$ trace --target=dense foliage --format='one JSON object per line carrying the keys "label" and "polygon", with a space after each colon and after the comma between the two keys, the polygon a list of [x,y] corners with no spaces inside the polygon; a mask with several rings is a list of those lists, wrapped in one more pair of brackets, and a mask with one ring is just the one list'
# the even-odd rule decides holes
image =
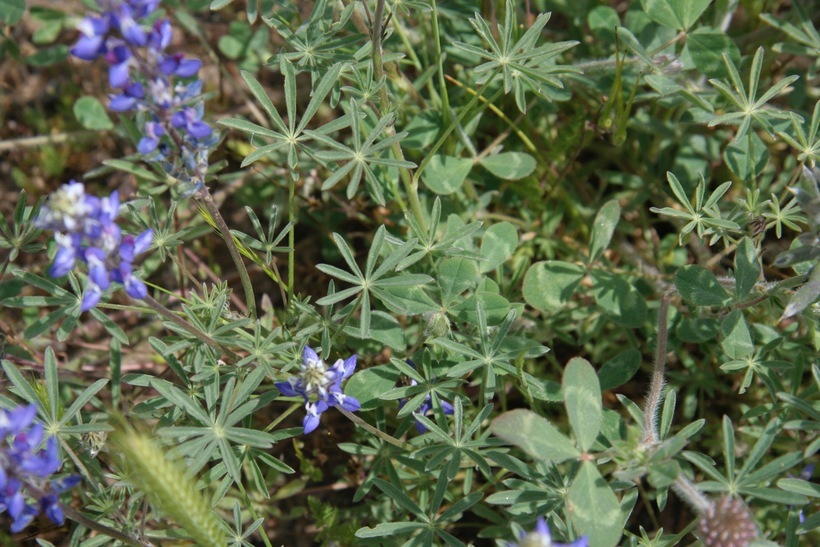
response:
{"label": "dense foliage", "polygon": [[813,461],[820,446],[820,307],[820,103],[818,14],[800,0],[454,1],[418,0],[87,0],[50,5],[0,0],[2,68],[0,245],[0,544],[77,545],[574,545],[807,545],[819,542]]}

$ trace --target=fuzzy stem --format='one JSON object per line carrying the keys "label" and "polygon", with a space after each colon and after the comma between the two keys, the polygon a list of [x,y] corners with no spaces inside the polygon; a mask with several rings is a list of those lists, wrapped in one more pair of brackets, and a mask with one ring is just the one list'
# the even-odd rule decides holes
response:
{"label": "fuzzy stem", "polygon": [[690,505],[694,510],[700,514],[704,514],[713,503],[690,481],[681,474],[679,474],[675,482],[671,485],[673,489],[679,497]]}
{"label": "fuzzy stem", "polygon": [[339,406],[338,410],[349,419],[356,424],[387,442],[393,445],[408,451],[413,450],[412,446],[399,440],[380,430],[372,426],[359,417]]}
{"label": "fuzzy stem", "polygon": [[142,301],[164,318],[180,327],[207,345],[226,355],[234,364],[242,358],[234,352],[224,347],[218,342],[188,322],[172,312],[148,294]]}
{"label": "fuzzy stem", "polygon": [[657,427],[657,415],[663,399],[663,390],[665,382],[665,375],[666,353],[668,337],[668,312],[670,296],[667,292],[662,297],[659,310],[657,338],[653,372],[649,392],[644,406],[643,445],[653,445],[660,441]]}
{"label": "fuzzy stem", "polygon": [[203,184],[198,194],[199,198],[206,207],[208,211],[216,223],[220,234],[225,242],[233,261],[235,264],[242,284],[249,313],[251,318],[256,318],[256,307],[255,298],[252,285],[246,268],[232,234],[228,226],[215,203],[212,196],[208,190]]}

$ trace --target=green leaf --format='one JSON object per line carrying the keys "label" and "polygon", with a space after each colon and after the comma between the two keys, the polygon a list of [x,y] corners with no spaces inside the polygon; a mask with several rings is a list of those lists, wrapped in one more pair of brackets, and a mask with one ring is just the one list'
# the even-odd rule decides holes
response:
{"label": "green leaf", "polygon": [[754,351],[754,347],[748,327],[741,311],[739,310],[734,310],[722,320],[721,327],[722,340],[721,341],[721,346],[728,357],[732,359],[742,359],[751,355]]}
{"label": "green leaf", "polygon": [[557,429],[544,418],[528,410],[518,409],[503,414],[492,421],[490,429],[495,435],[522,449],[533,457],[546,462],[559,463],[566,460],[580,457],[580,453],[566,436]]}
{"label": "green leaf", "polygon": [[383,406],[384,402],[380,396],[396,388],[401,373],[393,366],[388,364],[365,369],[354,374],[347,382],[344,389],[345,393],[356,398],[362,406],[362,410],[372,410]]}
{"label": "green leaf", "polygon": [[801,495],[813,497],[820,497],[820,485],[812,483],[802,479],[794,478],[784,478],[777,481],[777,486],[786,491]]}
{"label": "green leaf", "polygon": [[0,0],[0,19],[9,25],[14,25],[20,20],[25,12],[26,6],[25,0]]}
{"label": "green leaf", "polygon": [[482,273],[492,271],[507,260],[514,252],[518,244],[518,234],[516,229],[510,222],[501,222],[491,226],[483,235],[480,248],[480,254],[486,261],[479,263],[479,269]]}
{"label": "green leaf", "polygon": [[601,390],[597,374],[589,362],[582,358],[578,357],[571,359],[564,371],[562,382],[562,388],[564,396],[564,402],[572,429],[574,433],[579,448],[585,452],[591,448],[600,430],[602,419],[602,409]]}
{"label": "green leaf", "polygon": [[64,45],[58,45],[39,49],[37,52],[29,56],[24,59],[25,63],[32,66],[48,66],[63,62],[67,58],[69,49]]}
{"label": "green leaf", "polygon": [[701,27],[688,34],[683,56],[688,52],[694,66],[701,72],[711,78],[725,78],[729,76],[722,55],[725,51],[736,65],[740,64],[741,57],[740,52],[734,40],[724,33],[705,27]]}
{"label": "green leaf", "polygon": [[698,19],[710,4],[712,0],[641,0],[641,3],[647,15],[655,21],[664,26],[677,30],[688,30]]}
{"label": "green leaf", "polygon": [[74,104],[73,108],[74,114],[78,121],[84,128],[94,130],[106,130],[113,129],[114,126],[107,114],[105,108],[97,98],[89,96],[85,96],[78,99]]}
{"label": "green leaf", "polygon": [[476,285],[478,275],[478,271],[474,261],[461,258],[449,258],[442,261],[438,269],[438,282],[441,293],[442,304],[446,306],[464,291]]}
{"label": "green leaf", "polygon": [[589,262],[592,263],[600,257],[609,244],[621,215],[621,208],[618,200],[612,200],[603,205],[596,216],[592,230],[592,234],[590,242],[590,251]]}
{"label": "green leaf", "polygon": [[[371,330],[367,339],[372,339],[382,343],[386,346],[395,350],[404,350],[406,346],[404,331],[398,320],[391,315],[381,311],[371,311],[370,326]],[[361,335],[359,327],[349,326],[345,330],[346,334],[357,338]]]}
{"label": "green leaf", "polygon": [[480,160],[480,164],[492,174],[504,180],[518,180],[529,175],[535,170],[536,165],[536,161],[530,154],[519,152],[504,152],[495,155],[486,157]]}
{"label": "green leaf", "polygon": [[575,290],[585,275],[584,269],[580,266],[571,263],[560,261],[546,261],[533,264],[526,273],[523,285],[523,293],[525,301],[536,309],[543,311],[554,311],[564,306],[571,298]]}
{"label": "green leaf", "polygon": [[630,348],[620,353],[605,363],[598,372],[598,379],[601,390],[608,390],[622,385],[631,379],[640,367],[642,358],[641,352],[634,348]]}
{"label": "green leaf", "polygon": [[502,296],[492,292],[486,291],[477,291],[477,292],[453,307],[451,311],[457,318],[476,325],[478,320],[477,309],[478,302],[480,302],[484,313],[487,324],[493,326],[502,322],[510,310],[511,306],[508,300]]}
{"label": "green leaf", "polygon": [[721,306],[731,298],[711,271],[697,265],[687,265],[677,270],[675,277],[675,284],[682,297],[690,304],[700,306]]}
{"label": "green leaf", "polygon": [[440,155],[435,155],[430,160],[422,174],[422,180],[428,188],[440,195],[448,195],[453,193],[460,189],[463,183],[473,166],[473,162],[471,159]]}
{"label": "green leaf", "polygon": [[616,275],[604,270],[594,270],[591,276],[594,281],[593,292],[596,302],[615,322],[627,328],[638,328],[645,323],[648,313],[645,301],[641,294],[627,281]]}
{"label": "green leaf", "polygon": [[590,547],[613,547],[621,540],[623,520],[619,502],[611,488],[596,468],[595,464],[589,461],[584,461],[569,490],[569,512],[573,525],[579,535],[584,535],[588,537]]}
{"label": "green leaf", "polygon": [[724,159],[726,163],[735,175],[742,180],[748,180],[759,175],[765,168],[768,163],[770,156],[766,145],[754,131],[751,135],[752,144],[750,149],[749,141],[748,137],[740,141],[733,141],[724,149]]}
{"label": "green leaf", "polygon": [[739,299],[747,295],[758,281],[760,273],[760,267],[757,258],[755,247],[750,238],[744,237],[737,249],[735,256],[735,271],[736,283],[735,288],[736,294]]}
{"label": "green leaf", "polygon": [[620,25],[620,19],[616,10],[609,6],[597,6],[588,13],[587,22],[591,31],[599,37],[605,39],[610,39],[614,40],[615,29]]}
{"label": "green leaf", "polygon": [[697,343],[702,343],[711,340],[715,337],[719,330],[718,320],[714,318],[682,318],[675,331],[675,335],[684,342]]}

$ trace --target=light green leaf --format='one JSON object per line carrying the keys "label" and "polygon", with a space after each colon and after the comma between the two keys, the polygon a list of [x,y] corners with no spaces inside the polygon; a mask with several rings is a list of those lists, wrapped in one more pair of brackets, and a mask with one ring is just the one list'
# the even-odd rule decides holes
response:
{"label": "light green leaf", "polygon": [[712,0],[641,0],[641,3],[647,15],[655,21],[664,26],[672,28],[676,30],[688,30],[698,19],[710,4]]}
{"label": "light green leaf", "polygon": [[690,304],[701,306],[721,306],[730,298],[728,294],[722,287],[713,273],[697,265],[687,265],[677,270],[675,277],[675,284],[682,297]]}
{"label": "light green leaf", "polygon": [[592,462],[584,461],[569,490],[569,511],[573,525],[579,535],[584,535],[588,537],[590,547],[613,547],[618,544],[622,534],[622,515],[619,502],[611,488]]}
{"label": "light green leaf", "polygon": [[485,320],[488,325],[492,326],[500,324],[505,318],[511,307],[509,301],[501,295],[488,291],[482,291],[480,290],[475,293],[452,308],[451,312],[458,318],[469,323],[476,324],[478,320],[477,309],[477,303],[480,302],[485,316]]}
{"label": "light green leaf", "polygon": [[78,99],[73,106],[74,115],[82,126],[87,129],[98,130],[104,130],[113,129],[114,126],[107,114],[105,108],[96,97],[85,96]]}
{"label": "light green leaf", "polygon": [[739,245],[735,255],[735,274],[736,280],[735,291],[738,298],[742,298],[748,294],[758,280],[760,273],[760,267],[757,258],[755,247],[750,238],[745,237]]}
{"label": "light green leaf", "polygon": [[486,157],[480,160],[480,164],[486,169],[494,175],[505,180],[518,180],[531,174],[535,169],[536,165],[536,161],[531,155],[520,152],[503,152],[495,155]]}
{"label": "light green leaf", "polygon": [[542,311],[553,311],[565,305],[571,298],[575,290],[585,275],[585,271],[581,266],[561,261],[546,261],[533,264],[526,273],[523,285],[523,293],[525,301],[530,305]]}
{"label": "light green leaf", "polygon": [[460,189],[463,183],[473,166],[473,162],[471,159],[440,155],[435,155],[430,160],[422,174],[422,180],[426,186],[438,194],[443,195],[448,195],[453,193]]}
{"label": "light green leaf", "polygon": [[728,78],[728,72],[724,63],[722,55],[725,51],[736,65],[740,64],[740,52],[734,40],[724,33],[705,27],[701,27],[688,34],[683,55],[688,54],[697,69],[710,78]]}
{"label": "light green leaf", "polygon": [[477,283],[478,271],[474,261],[461,258],[449,258],[442,261],[438,269],[438,283],[441,291],[442,305],[447,306],[456,297],[469,288],[473,286]]}
{"label": "light green leaf", "polygon": [[570,360],[564,371],[562,383],[564,402],[572,429],[574,433],[579,448],[583,451],[588,451],[594,443],[600,429],[602,418],[602,409],[601,390],[597,374],[589,362],[582,358],[577,357]]}
{"label": "light green leaf", "polygon": [[723,319],[721,326],[721,332],[722,336],[721,345],[728,357],[732,359],[742,359],[752,354],[754,350],[754,347],[748,327],[741,311],[735,310]]}
{"label": "light green leaf", "polygon": [[[371,311],[370,332],[368,338],[380,342],[386,346],[395,350],[404,350],[406,346],[404,331],[399,322],[390,314],[380,311]],[[349,326],[344,329],[347,335],[359,338],[361,334],[359,327]]]}
{"label": "light green leaf", "polygon": [[528,410],[516,409],[505,413],[493,420],[490,427],[491,431],[497,436],[520,448],[533,457],[544,461],[558,463],[573,458],[578,458],[581,454],[573,445],[570,440],[544,418]]}
{"label": "light green leaf", "polygon": [[616,323],[628,328],[638,328],[645,323],[648,313],[645,301],[641,294],[627,281],[616,275],[604,270],[594,270],[591,276],[594,281],[593,292],[596,302]]}
{"label": "light green leaf", "polygon": [[399,371],[393,365],[380,365],[357,372],[349,379],[344,388],[345,393],[356,398],[362,406],[362,410],[372,410],[385,404],[380,398],[381,395],[395,388],[398,382],[400,375]]}
{"label": "light green leaf", "polygon": [[618,200],[612,200],[603,205],[596,216],[592,230],[592,234],[590,242],[590,251],[589,262],[592,263],[600,257],[609,244],[617,224],[620,219],[621,213],[621,208]]}
{"label": "light green leaf", "polygon": [[491,226],[483,235],[480,248],[480,254],[486,261],[479,263],[479,268],[482,273],[492,271],[507,260],[514,252],[518,244],[518,234],[516,229],[510,222],[501,222]]}

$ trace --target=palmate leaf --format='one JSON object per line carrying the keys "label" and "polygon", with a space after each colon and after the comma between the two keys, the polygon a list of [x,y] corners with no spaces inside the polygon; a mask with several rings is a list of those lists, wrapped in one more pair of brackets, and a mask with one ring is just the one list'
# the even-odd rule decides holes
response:
{"label": "palmate leaf", "polygon": [[371,294],[382,300],[390,300],[389,288],[413,287],[431,282],[432,277],[422,274],[400,273],[396,275],[389,275],[398,271],[398,266],[412,251],[417,242],[415,238],[401,244],[389,252],[377,268],[376,265],[386,242],[386,229],[382,224],[376,232],[368,253],[364,274],[357,264],[352,251],[342,236],[337,233],[332,234],[334,241],[350,271],[342,270],[338,267],[326,264],[318,264],[317,269],[329,275],[350,283],[354,286],[318,299],[317,304],[326,306],[340,302],[350,297],[358,295],[357,304],[361,314],[360,325],[360,338],[370,337],[371,309]]}
{"label": "palmate leaf", "polygon": [[782,92],[800,76],[795,75],[789,76],[780,80],[758,97],[758,90],[761,76],[764,50],[760,46],[754,55],[750,71],[748,92],[733,61],[727,53],[723,54],[724,63],[728,71],[731,85],[721,80],[712,79],[708,81],[737,109],[715,117],[709,122],[709,126],[714,126],[720,124],[729,124],[738,126],[734,141],[738,141],[746,135],[753,121],[770,134],[774,134],[772,121],[785,118],[789,115],[784,112],[770,108],[764,108],[769,101]]}
{"label": "palmate leaf", "polygon": [[536,20],[518,41],[514,41],[514,32],[517,22],[516,10],[512,0],[506,0],[505,21],[497,30],[498,40],[485,19],[478,12],[470,21],[474,29],[489,47],[489,51],[470,44],[455,41],[453,46],[487,61],[474,69],[474,73],[479,77],[475,83],[486,86],[499,70],[503,81],[505,94],[513,91],[517,106],[522,113],[526,113],[525,92],[530,91],[548,98],[547,91],[541,84],[558,89],[564,88],[562,82],[553,75],[580,71],[572,67],[555,65],[554,58],[561,53],[577,45],[578,41],[565,41],[536,47],[536,42],[550,18],[550,13],[540,14]]}
{"label": "palmate leaf", "polygon": [[352,135],[352,142],[350,146],[336,141],[325,134],[308,130],[305,134],[326,146],[329,150],[316,153],[315,157],[322,161],[347,162],[323,182],[322,190],[330,189],[350,174],[347,190],[347,199],[353,199],[363,176],[368,183],[372,196],[378,203],[383,205],[385,201],[381,183],[373,170],[373,166],[379,165],[384,167],[413,168],[417,166],[411,162],[385,157],[381,157],[381,153],[407,136],[407,132],[384,136],[393,124],[394,118],[392,113],[380,118],[366,138],[361,131],[364,118],[357,101],[351,100],[349,104]]}
{"label": "palmate leaf", "polygon": [[[288,164],[293,180],[298,179],[299,158],[300,154],[314,155],[316,153],[308,145],[312,137],[304,130],[315,115],[338,80],[343,65],[337,64],[329,68],[313,90],[310,100],[300,118],[296,110],[298,92],[296,82],[296,72],[291,62],[280,54],[279,65],[285,80],[284,86],[285,92],[286,111],[288,122],[285,122],[261,85],[251,73],[242,70],[242,76],[252,94],[268,115],[273,126],[273,130],[240,118],[231,118],[218,121],[220,125],[238,130],[250,135],[252,141],[255,136],[274,140],[273,143],[261,146],[243,160],[242,167],[246,166],[264,157],[281,148],[285,148],[287,152]],[[328,123],[312,133],[313,137],[342,129],[350,123],[349,117],[344,116]]]}

